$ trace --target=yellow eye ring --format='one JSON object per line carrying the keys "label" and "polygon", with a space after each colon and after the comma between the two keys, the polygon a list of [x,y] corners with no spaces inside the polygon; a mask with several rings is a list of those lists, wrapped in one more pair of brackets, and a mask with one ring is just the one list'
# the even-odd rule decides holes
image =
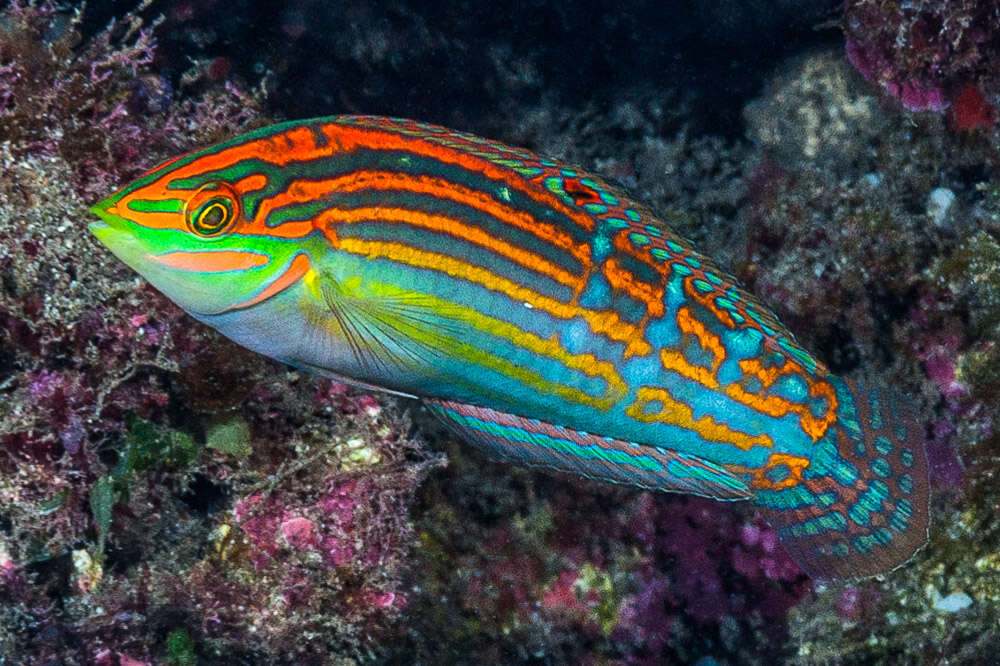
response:
{"label": "yellow eye ring", "polygon": [[232,222],[233,216],[229,200],[221,197],[214,197],[203,204],[195,214],[191,226],[193,231],[202,236],[213,236],[219,234]]}
{"label": "yellow eye ring", "polygon": [[189,231],[202,238],[208,239],[219,238],[233,229],[240,215],[239,200],[233,189],[224,183],[211,183],[204,186],[189,198],[185,206],[185,220]]}

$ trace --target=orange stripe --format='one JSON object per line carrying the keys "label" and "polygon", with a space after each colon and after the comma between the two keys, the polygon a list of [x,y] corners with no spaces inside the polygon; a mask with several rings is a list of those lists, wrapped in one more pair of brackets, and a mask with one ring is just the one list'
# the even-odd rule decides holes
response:
{"label": "orange stripe", "polygon": [[720,338],[708,330],[706,326],[692,315],[690,308],[683,306],[678,310],[676,318],[678,326],[682,333],[695,335],[702,347],[709,350],[713,356],[713,361],[711,370],[713,374],[717,372],[719,367],[726,357],[726,350]]}
{"label": "orange stripe", "polygon": [[[649,233],[635,225],[630,224],[630,226],[619,230],[614,237],[614,247],[620,251],[632,257],[646,266],[650,267],[657,273],[665,276],[670,273],[669,262],[654,260],[648,251],[650,247],[659,247],[663,249],[668,249],[664,241],[660,238],[650,237],[651,244],[647,246],[640,247],[629,238],[630,233],[637,232],[649,237]],[[649,219],[659,221],[650,214]]]}
{"label": "orange stripe", "polygon": [[709,416],[705,416],[695,419],[692,408],[685,403],[677,400],[666,390],[658,387],[643,386],[638,388],[636,401],[626,409],[626,414],[637,421],[663,423],[677,426],[696,433],[707,441],[722,442],[746,451],[756,446],[773,448],[773,439],[768,435],[750,435],[733,429],[723,423],[719,423]]}
{"label": "orange stripe", "polygon": [[243,195],[249,192],[263,189],[267,185],[268,181],[267,177],[263,174],[252,174],[234,183],[233,187],[239,194]]}
{"label": "orange stripe", "polygon": [[660,354],[661,362],[664,368],[678,373],[710,389],[717,389],[719,385],[715,376],[726,355],[725,349],[720,339],[706,328],[703,323],[695,319],[689,307],[683,306],[677,311],[676,320],[679,330],[686,335],[692,335],[696,337],[701,347],[710,351],[713,356],[713,361],[710,369],[690,363],[682,353],[673,350],[661,349]]}
{"label": "orange stripe", "polygon": [[[156,229],[182,229],[187,231],[186,222],[182,214],[171,212],[142,212],[128,209],[128,202],[137,199],[162,199],[166,198],[188,200],[200,189],[174,189],[167,191],[161,186],[154,190],[149,190],[154,185],[150,184],[118,202],[109,212],[129,219],[147,228]],[[243,195],[249,192],[263,189],[267,183],[267,177],[261,174],[253,174],[234,183],[233,188],[238,194]],[[252,227],[242,218],[235,221],[241,233],[252,232]],[[303,230],[300,226],[293,229],[300,232],[298,236],[285,236],[288,237],[301,237],[313,231],[312,226]],[[290,227],[285,233],[293,231]],[[269,232],[267,235],[278,235]]]}
{"label": "orange stripe", "polygon": [[[344,149],[361,147],[390,150],[404,150],[481,173],[490,179],[500,181],[524,194],[541,205],[555,210],[568,217],[583,229],[592,232],[595,227],[595,220],[582,211],[574,209],[564,203],[555,195],[531,182],[518,177],[511,178],[511,169],[498,166],[481,157],[471,155],[461,146],[453,148],[434,143],[429,139],[400,136],[385,130],[365,130],[331,123],[323,128],[331,142],[341,144]],[[440,139],[439,135],[431,135],[431,139]]]}
{"label": "orange stripe", "polygon": [[[735,330],[741,328],[746,328],[748,325],[738,325],[729,312],[718,307],[715,303],[715,299],[718,295],[715,290],[703,293],[694,287],[693,282],[698,279],[711,284],[705,277],[702,270],[693,269],[693,275],[684,278],[682,283],[686,295],[706,308],[715,316],[718,321],[728,328]],[[764,332],[760,331],[766,340],[771,340],[774,345],[773,336],[767,336]],[[756,324],[749,324],[754,328],[760,329]],[[750,300],[750,296],[745,294],[746,300]],[[751,321],[749,317],[746,317],[747,321]],[[705,261],[700,256],[700,260]]]}
{"label": "orange stripe", "polygon": [[339,149],[335,142],[322,147],[316,147],[314,134],[308,127],[298,126],[265,138],[261,138],[214,153],[207,154],[195,161],[179,168],[173,172],[164,175],[169,180],[192,177],[210,171],[223,169],[248,159],[257,159],[278,166],[284,166],[293,162],[308,161],[332,155]]}
{"label": "orange stripe", "polygon": [[248,251],[231,250],[209,251],[186,251],[180,250],[157,255],[149,255],[152,260],[164,266],[181,270],[195,272],[220,272],[245,270],[265,265],[270,261],[269,255]]}
{"label": "orange stripe", "polygon": [[286,270],[257,295],[248,300],[228,307],[213,314],[221,314],[229,311],[247,308],[262,302],[286,289],[304,276],[312,267],[306,254],[297,254]]}
{"label": "orange stripe", "polygon": [[[358,149],[406,151],[483,174],[487,178],[501,182],[531,199],[540,205],[554,210],[564,215],[586,231],[592,232],[596,223],[588,214],[570,207],[549,191],[519,177],[511,178],[511,171],[456,148],[448,148],[418,137],[401,136],[387,130],[377,129],[370,130],[342,125],[332,122],[321,128],[329,140],[324,146],[316,146],[314,131],[308,127],[295,127],[273,136],[231,147],[218,153],[205,155],[191,163],[165,173],[158,179],[132,194],[120,203],[126,207],[128,199],[140,194],[142,198],[167,198],[166,184],[174,180],[188,178],[213,170],[221,170],[248,159],[257,159],[279,167],[307,162]],[[269,235],[275,235],[275,229],[268,229]],[[178,192],[170,191],[170,196],[175,196]]]}
{"label": "orange stripe", "polygon": [[462,204],[486,213],[511,226],[532,234],[545,242],[568,252],[585,266],[589,265],[591,254],[588,245],[574,243],[571,237],[553,225],[543,222],[524,212],[500,203],[485,193],[436,177],[425,175],[412,176],[407,174],[377,171],[359,171],[335,178],[319,181],[294,181],[285,190],[268,199],[262,200],[259,208],[258,219],[263,220],[274,210],[285,205],[311,201],[335,192],[354,193],[368,189],[383,191],[402,191],[433,196],[440,199]]}
{"label": "orange stripe", "polygon": [[456,219],[398,208],[371,207],[345,210],[330,209],[319,215],[315,221],[318,226],[324,227],[329,223],[352,223],[373,220],[381,222],[400,223],[444,233],[488,249],[523,266],[576,290],[582,290],[585,285],[581,282],[580,278],[560,268],[543,257],[492,236],[477,227],[467,225]]}
{"label": "orange stripe", "polygon": [[836,408],[838,404],[833,386],[824,381],[809,381],[806,375],[801,375],[809,382],[811,395],[815,398],[825,398],[828,406],[824,415],[819,417],[814,415],[809,406],[792,402],[777,396],[762,397],[748,392],[738,385],[734,384],[728,385],[725,389],[726,394],[731,398],[759,412],[776,418],[792,413],[798,414],[802,428],[815,442],[824,436],[828,429],[836,420]]}
{"label": "orange stripe", "polygon": [[415,267],[431,269],[481,285],[491,290],[503,293],[516,301],[525,303],[562,319],[570,319],[579,315],[587,321],[593,331],[616,341],[625,343],[636,354],[649,354],[650,347],[635,326],[623,321],[614,312],[588,310],[572,304],[566,304],[528,289],[517,283],[497,275],[485,268],[468,263],[451,256],[422,250],[404,244],[342,237],[339,241],[339,249],[372,259],[385,258]]}
{"label": "orange stripe", "polygon": [[[226,168],[247,159],[255,158],[280,166],[302,159],[310,159],[331,155],[334,147],[328,146],[321,151],[316,148],[312,132],[305,126],[286,131],[274,136],[231,147],[218,153],[205,155],[190,163],[164,173],[156,180],[119,201],[117,206],[126,211],[128,202],[134,198],[155,199],[183,197],[185,190],[167,190],[167,185],[174,180],[188,178],[213,170]],[[183,217],[174,215],[162,221],[143,215],[137,215],[130,211],[125,217],[152,228],[165,228],[186,229]],[[252,176],[240,182],[251,189],[260,182],[252,180]],[[269,230],[269,235],[277,235],[273,230]]]}
{"label": "orange stripe", "polygon": [[686,360],[681,353],[665,349],[661,349],[660,353],[661,363],[665,369],[674,371],[683,376],[711,389],[718,389],[718,384],[712,373],[708,369],[690,364]]}
{"label": "orange stripe", "polygon": [[746,374],[756,376],[761,382],[764,387],[769,387],[782,376],[787,374],[791,374],[803,376],[805,375],[803,368],[796,362],[790,358],[785,358],[786,362],[781,366],[764,367],[762,362],[758,359],[754,358],[739,360],[739,365],[742,371]]}
{"label": "orange stripe", "polygon": [[645,304],[648,316],[658,318],[664,315],[664,290],[662,285],[654,285],[640,281],[633,274],[622,267],[616,258],[612,256],[605,261],[601,269],[612,287],[617,290],[626,292],[631,297]]}
{"label": "orange stripe", "polygon": [[[744,466],[728,465],[727,469],[738,474],[746,474],[752,477],[749,483],[750,487],[755,490],[770,490],[774,491],[797,486],[804,482],[803,475],[804,470],[810,466],[811,462],[809,458],[784,453],[772,452],[762,467],[754,468]],[[767,477],[768,472],[779,466],[787,466],[787,477],[780,481],[773,481]]]}

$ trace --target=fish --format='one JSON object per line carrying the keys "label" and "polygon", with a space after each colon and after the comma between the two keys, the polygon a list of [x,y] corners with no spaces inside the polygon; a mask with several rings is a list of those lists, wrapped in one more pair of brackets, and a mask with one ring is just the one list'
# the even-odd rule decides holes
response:
{"label": "fish", "polygon": [[362,387],[416,399],[468,442],[505,461],[648,489],[750,503],[776,531],[782,545],[805,573],[816,579],[861,578],[889,572],[908,561],[927,541],[929,482],[923,434],[910,401],[888,388],[834,375],[799,343],[770,310],[647,208],[604,179],[577,167],[471,134],[409,119],[344,115],[279,123],[170,159],[94,205],[90,230],[105,247],[188,313],[239,344],[297,368]]}

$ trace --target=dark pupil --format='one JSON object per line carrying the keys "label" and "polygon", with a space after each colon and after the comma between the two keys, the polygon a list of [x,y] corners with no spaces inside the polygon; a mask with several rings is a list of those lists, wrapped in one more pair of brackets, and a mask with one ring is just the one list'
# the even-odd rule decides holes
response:
{"label": "dark pupil", "polygon": [[215,231],[222,227],[226,222],[228,215],[227,211],[224,206],[219,203],[213,203],[203,211],[198,220],[200,228],[205,231]]}

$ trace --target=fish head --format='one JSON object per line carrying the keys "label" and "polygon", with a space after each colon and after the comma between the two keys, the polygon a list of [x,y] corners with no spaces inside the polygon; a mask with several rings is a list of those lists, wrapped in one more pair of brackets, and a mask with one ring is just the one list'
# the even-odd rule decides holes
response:
{"label": "fish head", "polygon": [[229,142],[176,158],[150,171],[93,206],[90,211],[100,219],[88,227],[104,246],[182,308],[199,318],[252,307],[301,277],[309,263],[305,255],[307,245],[316,241],[312,223],[293,224],[278,230],[268,226],[259,211],[269,179],[263,172],[254,170],[255,159],[247,159],[245,143]]}

